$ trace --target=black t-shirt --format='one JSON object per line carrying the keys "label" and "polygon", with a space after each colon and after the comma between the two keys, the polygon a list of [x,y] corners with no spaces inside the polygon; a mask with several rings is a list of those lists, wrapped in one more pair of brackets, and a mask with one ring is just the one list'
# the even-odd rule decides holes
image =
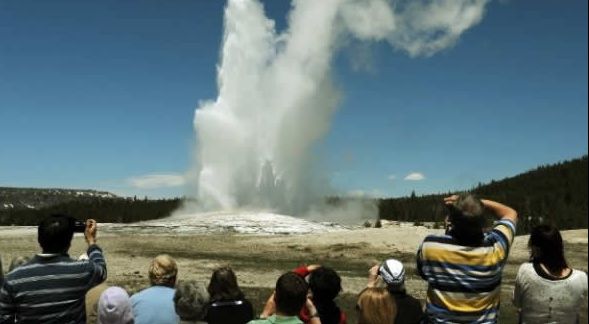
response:
{"label": "black t-shirt", "polygon": [[325,303],[316,303],[316,307],[322,324],[340,324],[341,315],[341,311],[337,305],[333,301],[329,301]]}
{"label": "black t-shirt", "polygon": [[395,323],[400,324],[416,324],[420,323],[423,318],[423,311],[421,303],[419,300],[405,293],[394,293],[393,296],[395,300],[397,307],[397,314],[396,318]]}
{"label": "black t-shirt", "polygon": [[245,299],[235,300],[219,301],[213,302],[208,305],[205,321],[209,324],[244,324],[254,319],[252,303]]}

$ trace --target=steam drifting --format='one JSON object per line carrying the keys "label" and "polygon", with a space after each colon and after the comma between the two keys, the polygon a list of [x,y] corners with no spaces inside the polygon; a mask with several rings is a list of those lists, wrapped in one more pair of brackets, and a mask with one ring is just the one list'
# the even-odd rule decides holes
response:
{"label": "steam drifting", "polygon": [[382,0],[293,0],[288,19],[288,28],[280,33],[276,31],[274,21],[265,16],[262,4],[255,0],[229,0],[225,10],[224,35],[218,70],[218,97],[213,101],[203,102],[195,113],[194,124],[197,134],[196,166],[195,173],[199,203],[209,209],[263,208],[293,214],[303,213],[312,201],[322,195],[322,183],[312,173],[312,154],[315,143],[326,133],[338,103],[338,93],[331,80],[331,64],[333,55],[344,39],[351,38],[367,41],[387,41],[393,49],[406,52],[411,56],[428,56],[453,45],[464,31],[481,21],[487,0],[396,1],[392,3]]}

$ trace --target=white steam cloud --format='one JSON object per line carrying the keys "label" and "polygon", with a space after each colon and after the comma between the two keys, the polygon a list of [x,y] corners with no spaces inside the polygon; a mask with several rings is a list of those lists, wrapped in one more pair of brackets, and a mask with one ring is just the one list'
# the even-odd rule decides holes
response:
{"label": "white steam cloud", "polygon": [[427,56],[453,45],[464,31],[476,24],[482,19],[487,0],[396,1],[392,4],[384,0],[294,0],[288,18],[288,28],[280,33],[276,31],[274,21],[266,17],[262,4],[256,0],[229,0],[225,10],[224,35],[218,72],[218,98],[205,102],[195,111],[194,125],[197,132],[196,177],[199,203],[209,209],[264,208],[295,214],[305,211],[313,199],[322,196],[322,180],[313,174],[313,149],[317,142],[327,131],[340,98],[331,80],[332,57],[344,40],[350,37],[367,41],[388,41],[394,49],[405,51],[412,56]]}

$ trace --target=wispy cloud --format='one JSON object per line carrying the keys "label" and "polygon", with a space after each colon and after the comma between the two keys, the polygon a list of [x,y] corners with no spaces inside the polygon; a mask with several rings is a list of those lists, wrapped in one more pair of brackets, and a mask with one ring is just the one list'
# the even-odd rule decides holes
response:
{"label": "wispy cloud", "polygon": [[392,181],[397,179],[396,175],[392,174],[390,175],[388,175],[387,178],[388,180]]}
{"label": "wispy cloud", "polygon": [[172,173],[161,173],[159,174],[150,174],[129,178],[126,182],[132,187],[140,189],[151,189],[166,188],[183,186],[187,182],[184,176],[180,174]]}
{"label": "wispy cloud", "polygon": [[421,181],[425,179],[426,178],[424,174],[417,172],[413,172],[405,176],[404,180],[409,181]]}

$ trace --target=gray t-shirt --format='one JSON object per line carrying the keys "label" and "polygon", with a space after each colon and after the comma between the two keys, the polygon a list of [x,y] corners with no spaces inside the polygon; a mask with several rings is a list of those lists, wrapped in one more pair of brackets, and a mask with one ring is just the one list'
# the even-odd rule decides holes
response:
{"label": "gray t-shirt", "polygon": [[525,263],[520,266],[516,279],[513,300],[515,306],[521,309],[521,323],[577,323],[579,310],[587,295],[588,289],[588,282],[587,273],[573,269],[571,274],[565,278],[555,280],[551,280],[539,275],[535,269],[533,263]]}

